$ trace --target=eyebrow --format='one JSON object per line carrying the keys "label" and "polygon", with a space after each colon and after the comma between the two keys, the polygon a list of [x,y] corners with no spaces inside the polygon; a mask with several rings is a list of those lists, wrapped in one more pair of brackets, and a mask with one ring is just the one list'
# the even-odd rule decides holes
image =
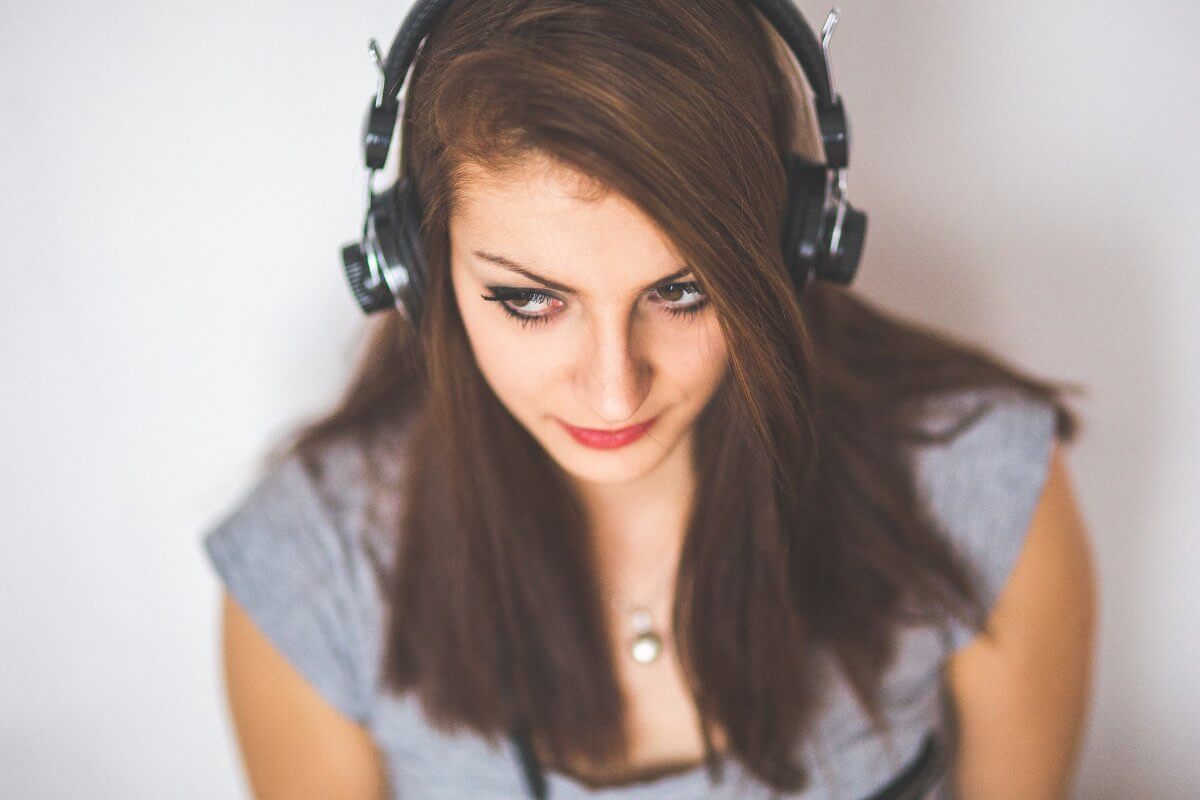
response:
{"label": "eyebrow", "polygon": [[[578,295],[579,291],[565,285],[538,275],[534,273],[527,268],[503,256],[494,254],[479,250],[474,250],[473,255],[513,272],[520,274],[544,286],[569,295]],[[660,278],[644,286],[639,292],[648,290],[690,274],[692,270],[686,266],[679,270]]]}

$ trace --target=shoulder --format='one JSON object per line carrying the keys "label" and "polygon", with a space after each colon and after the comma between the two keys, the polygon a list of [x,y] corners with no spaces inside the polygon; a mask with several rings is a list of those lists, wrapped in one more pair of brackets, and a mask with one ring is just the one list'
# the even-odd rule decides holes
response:
{"label": "shoulder", "polygon": [[1023,536],[1020,551],[989,613],[985,632],[975,640],[976,647],[1002,648],[1018,660],[1038,649],[1053,649],[1078,640],[1081,635],[1089,633],[1094,612],[1094,564],[1083,515],[1076,501],[1064,448],[1056,442],[1051,451],[1046,477]]}
{"label": "shoulder", "polygon": [[[913,452],[916,487],[923,507],[970,569],[985,610],[991,611],[1019,558],[1037,506],[1047,484],[1053,454],[1056,450],[1057,410],[1052,403],[1028,397],[1014,389],[1000,388],[962,390],[929,401],[928,429],[942,432],[957,424],[962,426],[944,442],[918,445]],[[975,631],[957,623],[950,628],[951,649],[956,649],[973,638]]]}
{"label": "shoulder", "polygon": [[[1033,398],[1008,387],[966,389],[929,398],[924,408],[923,423],[927,430],[949,434],[943,442],[921,444],[914,448],[915,467],[920,491],[938,516],[956,516],[963,505],[976,505],[990,498],[1011,500],[1014,492],[1040,487],[1046,478],[1050,455],[1056,436],[1056,408],[1052,403]],[[1033,508],[1030,502],[1025,513]]]}
{"label": "shoulder", "polygon": [[340,436],[300,452],[293,452],[261,466],[237,498],[227,507],[204,536],[203,543],[209,556],[219,559],[217,566],[231,569],[268,570],[277,577],[292,577],[302,581],[317,568],[327,573],[345,565],[340,564],[367,545],[367,518],[371,513],[371,482],[367,457],[360,443],[347,436]]}
{"label": "shoulder", "polygon": [[393,554],[392,538],[373,505],[372,485],[380,479],[368,451],[358,437],[340,436],[304,453],[293,453],[263,468],[202,537],[203,550],[225,590],[287,661],[333,706],[350,718],[361,722],[370,716],[378,673],[383,617],[383,574]]}

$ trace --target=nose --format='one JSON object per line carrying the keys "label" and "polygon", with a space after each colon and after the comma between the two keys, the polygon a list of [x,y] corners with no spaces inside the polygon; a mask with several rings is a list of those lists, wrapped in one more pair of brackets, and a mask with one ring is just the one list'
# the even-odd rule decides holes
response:
{"label": "nose", "polygon": [[591,424],[613,427],[626,423],[643,421],[635,418],[649,391],[653,374],[652,364],[642,348],[629,317],[617,314],[600,319],[592,319],[588,328],[590,335],[588,345],[582,349],[581,361],[577,369],[577,392],[585,406],[592,411],[594,418],[589,421],[575,423],[587,426]]}

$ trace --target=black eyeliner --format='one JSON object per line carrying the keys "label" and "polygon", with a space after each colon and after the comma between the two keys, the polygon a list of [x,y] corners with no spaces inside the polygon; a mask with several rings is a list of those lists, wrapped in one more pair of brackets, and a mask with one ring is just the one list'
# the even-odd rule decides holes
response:
{"label": "black eyeliner", "polygon": [[[513,310],[505,301],[514,300],[558,300],[563,303],[562,299],[540,288],[532,288],[492,285],[484,286],[493,294],[480,296],[487,301],[498,302],[501,309],[509,316],[519,321],[524,326],[549,322],[552,315],[548,314],[538,315],[528,315]],[[705,299],[686,307],[679,308],[667,306],[664,310],[674,317],[686,317],[693,316],[709,304],[709,298]],[[649,291],[658,292],[668,289],[679,288],[702,293],[699,282],[693,281],[678,281],[660,284]]]}

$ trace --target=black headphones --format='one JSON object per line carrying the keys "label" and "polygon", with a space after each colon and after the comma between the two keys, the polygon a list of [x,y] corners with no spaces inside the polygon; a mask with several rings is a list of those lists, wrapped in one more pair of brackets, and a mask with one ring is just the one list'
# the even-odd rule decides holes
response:
{"label": "black headphones", "polygon": [[[370,51],[380,72],[377,89],[366,114],[362,133],[366,171],[365,217],[360,241],[342,247],[344,272],[363,311],[368,314],[394,306],[415,328],[419,322],[428,273],[419,237],[422,207],[408,176],[402,176],[395,184],[377,193],[373,188],[373,174],[384,167],[404,101],[400,94],[417,51],[451,0],[415,0],[384,59],[375,40],[370,40]],[[789,0],[751,0],[795,54],[815,95],[815,107],[827,164],[816,164],[791,151],[787,155],[788,195],[781,243],[784,261],[799,293],[812,277],[849,285],[857,269],[865,241],[867,215],[849,205],[846,196],[846,173],[849,151],[849,131],[845,111],[834,87],[828,49],[830,35],[840,16],[835,7],[825,21],[820,42]]]}

